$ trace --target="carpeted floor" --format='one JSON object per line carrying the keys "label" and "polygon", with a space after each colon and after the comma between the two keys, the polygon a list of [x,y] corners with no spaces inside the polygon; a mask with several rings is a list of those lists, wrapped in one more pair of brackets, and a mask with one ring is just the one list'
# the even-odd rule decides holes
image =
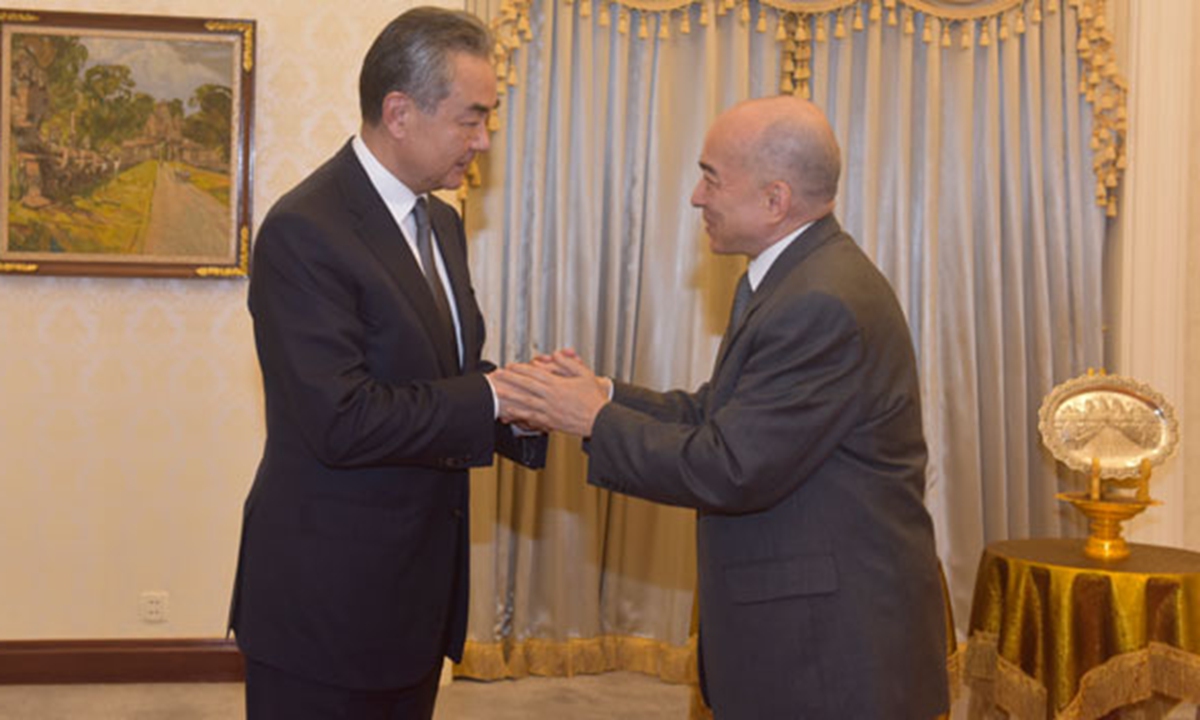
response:
{"label": "carpeted floor", "polygon": [[[487,683],[458,680],[441,689],[435,720],[600,720],[687,719],[689,690],[686,686],[670,685],[637,673],[611,673],[602,675],[565,678],[535,678]],[[244,720],[242,686],[238,684],[164,684],[144,685],[0,686],[0,720]]]}

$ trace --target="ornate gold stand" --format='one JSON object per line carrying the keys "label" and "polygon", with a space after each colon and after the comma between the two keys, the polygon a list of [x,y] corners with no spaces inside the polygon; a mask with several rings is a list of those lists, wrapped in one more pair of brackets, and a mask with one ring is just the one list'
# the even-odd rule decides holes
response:
{"label": "ornate gold stand", "polygon": [[[1151,470],[1149,460],[1142,460],[1139,477],[1128,480],[1105,479],[1100,477],[1100,465],[1098,460],[1093,460],[1090,487],[1088,492],[1057,493],[1056,498],[1069,502],[1088,517],[1090,533],[1084,548],[1085,555],[1096,559],[1108,561],[1119,560],[1129,556],[1130,550],[1122,535],[1121,523],[1134,517],[1150,506],[1162,504],[1148,497],[1148,485]],[[1130,497],[1104,492],[1107,484],[1137,488],[1136,495]]]}
{"label": "ornate gold stand", "polygon": [[1160,464],[1170,456],[1179,440],[1178,423],[1171,405],[1162,395],[1145,384],[1131,378],[1087,370],[1087,375],[1074,378],[1058,385],[1045,397],[1039,411],[1039,428],[1043,441],[1056,459],[1075,471],[1087,474],[1090,482],[1087,492],[1058,493],[1056,497],[1073,505],[1089,519],[1089,537],[1083,550],[1087,557],[1103,561],[1121,560],[1130,556],[1130,548],[1122,536],[1121,523],[1134,517],[1150,506],[1163,504],[1149,497],[1149,481],[1153,465]]}
{"label": "ornate gold stand", "polygon": [[1136,516],[1150,506],[1162,503],[1155,500],[1141,501],[1131,498],[1113,498],[1101,500],[1092,500],[1085,492],[1057,493],[1057,499],[1069,502],[1088,517],[1090,533],[1084,548],[1085,554],[1096,559],[1110,561],[1123,559],[1131,553],[1123,536],[1121,523]]}

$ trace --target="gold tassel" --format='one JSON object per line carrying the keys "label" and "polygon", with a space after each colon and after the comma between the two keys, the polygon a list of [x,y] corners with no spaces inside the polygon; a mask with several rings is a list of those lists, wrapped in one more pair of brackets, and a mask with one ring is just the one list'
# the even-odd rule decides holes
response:
{"label": "gold tassel", "polygon": [[951,46],[951,36],[948,22],[943,24],[941,40],[941,45],[943,48],[947,48]]}
{"label": "gold tassel", "polygon": [[1016,16],[1015,29],[1017,34],[1020,35],[1025,33],[1026,29],[1025,21],[1023,12],[1018,12]]}
{"label": "gold tassel", "polygon": [[581,0],[579,7],[579,17],[585,19],[590,18],[592,13],[592,4],[591,0]]}
{"label": "gold tassel", "polygon": [[726,11],[734,9],[737,0],[724,0],[723,4]]}
{"label": "gold tassel", "polygon": [[971,49],[973,41],[974,27],[972,21],[964,21],[962,29],[961,44],[961,49]]}
{"label": "gold tassel", "polygon": [[795,88],[792,78],[790,74],[784,74],[781,80],[781,92],[785,94],[789,94],[793,92]]}
{"label": "gold tassel", "polygon": [[669,38],[669,29],[670,19],[668,13],[659,13],[659,25],[658,38],[661,40],[665,40]]}
{"label": "gold tassel", "polygon": [[790,53],[785,55],[783,62],[782,68],[784,72],[790,74],[796,69],[796,63],[794,58]]}
{"label": "gold tassel", "polygon": [[1090,3],[1081,3],[1078,10],[1079,19],[1084,20],[1091,20],[1093,17],[1093,12]]}
{"label": "gold tassel", "polygon": [[1099,30],[1103,30],[1106,26],[1106,20],[1104,14],[1100,14],[1095,17],[1093,23],[1093,27]]}
{"label": "gold tassel", "polygon": [[503,80],[507,77],[507,61],[504,59],[500,59],[496,64],[496,76],[498,81]]}
{"label": "gold tassel", "polygon": [[1109,199],[1107,207],[1106,212],[1107,217],[1112,218],[1117,217],[1117,202],[1115,196]]}
{"label": "gold tassel", "polygon": [[707,2],[702,2],[700,16],[699,21],[701,26],[708,26],[710,21],[708,5]]}
{"label": "gold tassel", "polygon": [[717,0],[716,5],[716,13],[718,17],[722,17],[726,14],[727,10],[724,0]]}
{"label": "gold tassel", "polygon": [[765,9],[760,7],[757,24],[756,27],[756,31],[760,33],[765,33],[767,26]]}
{"label": "gold tassel", "polygon": [[888,19],[888,26],[894,27],[898,25],[897,9],[893,8],[889,10]]}
{"label": "gold tassel", "polygon": [[827,33],[825,19],[822,17],[817,19],[816,40],[819,43],[824,43],[827,39]]}
{"label": "gold tassel", "polygon": [[930,20],[927,15],[923,24],[922,41],[926,44],[930,44],[933,40],[932,29]]}
{"label": "gold tassel", "polygon": [[906,9],[904,13],[904,33],[910,36],[915,33],[915,14],[910,9]]}
{"label": "gold tassel", "polygon": [[610,27],[611,23],[611,12],[608,3],[605,1],[601,8],[599,23],[601,27]]}
{"label": "gold tassel", "polygon": [[490,132],[495,132],[500,129],[500,120],[497,113],[493,112],[494,113],[489,114],[488,123],[488,128]]}
{"label": "gold tassel", "polygon": [[809,20],[809,16],[802,15],[797,18],[797,25],[795,33],[795,39],[800,42],[804,43],[808,42],[810,38],[810,34],[808,26]]}
{"label": "gold tassel", "polygon": [[862,31],[865,26],[862,11],[862,6],[860,5],[856,7],[853,22],[853,29],[856,31]]}
{"label": "gold tassel", "polygon": [[878,0],[872,0],[872,2],[868,17],[873,24],[879,22],[882,16],[882,10]]}
{"label": "gold tassel", "polygon": [[750,19],[750,10],[748,2],[743,2],[739,11],[739,20],[744,25],[749,23]]}
{"label": "gold tassel", "polygon": [[788,36],[787,34],[784,17],[780,16],[777,26],[777,30],[775,38],[777,42],[785,42]]}
{"label": "gold tassel", "polygon": [[846,31],[843,13],[837,13],[835,26],[834,37],[838,39],[842,39],[846,37]]}
{"label": "gold tassel", "polygon": [[1009,29],[1007,17],[1005,16],[1000,19],[998,35],[1000,41],[1006,41],[1009,37]]}
{"label": "gold tassel", "polygon": [[618,12],[618,30],[620,34],[625,35],[629,33],[630,23],[629,12],[623,5]]}
{"label": "gold tassel", "polygon": [[986,20],[982,22],[979,43],[981,47],[989,47],[991,44],[989,25]]}
{"label": "gold tassel", "polygon": [[532,38],[532,34],[528,16],[523,14],[520,19],[518,27],[519,31],[527,40]]}
{"label": "gold tassel", "polygon": [[510,86],[516,86],[518,81],[517,71],[515,65],[510,65],[507,80],[507,84]]}
{"label": "gold tassel", "polygon": [[683,9],[680,30],[681,34],[686,35],[690,34],[691,27],[690,24],[690,7],[684,7]]}
{"label": "gold tassel", "polygon": [[1088,86],[1086,78],[1080,80],[1078,92],[1080,94],[1084,94],[1087,92]]}
{"label": "gold tassel", "polygon": [[1053,14],[1057,12],[1059,8],[1058,0],[1046,0],[1046,12],[1049,14]]}
{"label": "gold tassel", "polygon": [[1041,23],[1042,19],[1042,14],[1040,5],[1035,2],[1032,10],[1031,17],[1031,21],[1035,24]]}
{"label": "gold tassel", "polygon": [[884,0],[884,5],[887,9],[891,10],[896,8],[896,0]]}
{"label": "gold tassel", "polygon": [[647,39],[649,36],[647,14],[645,11],[640,11],[639,16],[639,26],[638,35],[639,39]]}
{"label": "gold tassel", "polygon": [[811,99],[810,86],[809,82],[805,81],[800,84],[800,95],[805,99]]}

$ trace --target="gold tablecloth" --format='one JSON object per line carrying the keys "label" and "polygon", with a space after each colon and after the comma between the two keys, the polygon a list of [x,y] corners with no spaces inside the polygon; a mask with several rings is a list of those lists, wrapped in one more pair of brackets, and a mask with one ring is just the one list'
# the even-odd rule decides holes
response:
{"label": "gold tablecloth", "polygon": [[1164,698],[1200,703],[1200,553],[1165,547],[1132,544],[1129,558],[1113,562],[1096,561],[1083,554],[1084,539],[1032,539],[997,542],[987,547],[980,562],[972,604],[964,680],[976,695],[988,702],[1018,718],[1054,718],[1093,720],[1123,707]]}

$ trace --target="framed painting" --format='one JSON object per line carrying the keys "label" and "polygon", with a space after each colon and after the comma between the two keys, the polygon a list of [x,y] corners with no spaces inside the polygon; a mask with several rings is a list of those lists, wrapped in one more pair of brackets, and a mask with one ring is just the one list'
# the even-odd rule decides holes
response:
{"label": "framed painting", "polygon": [[185,277],[246,277],[250,243],[255,22],[246,20],[34,11],[0,9],[0,272],[26,274]]}

